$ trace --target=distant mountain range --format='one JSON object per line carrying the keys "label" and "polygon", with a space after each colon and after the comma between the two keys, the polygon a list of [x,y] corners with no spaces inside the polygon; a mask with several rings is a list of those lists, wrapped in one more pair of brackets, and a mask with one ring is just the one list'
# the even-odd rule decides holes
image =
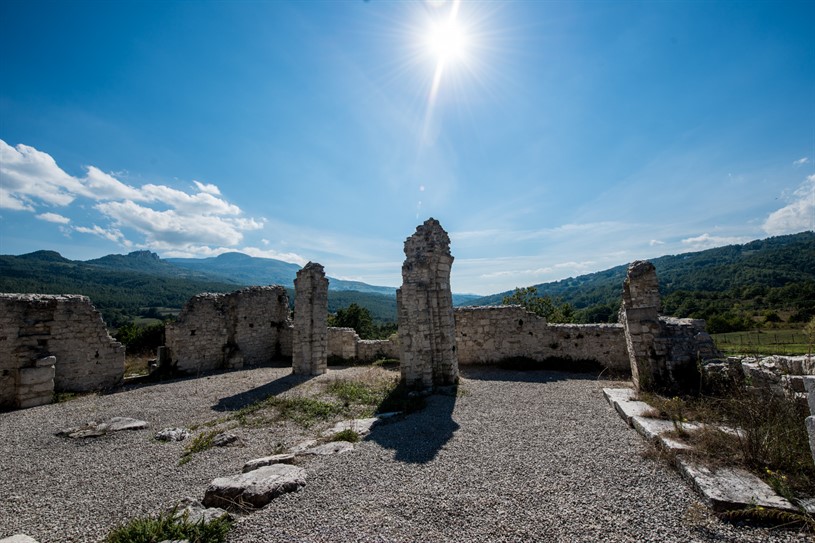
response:
{"label": "distant mountain range", "polygon": [[[53,251],[38,251],[20,256],[0,255],[0,292],[75,293],[88,295],[111,323],[141,313],[147,308],[179,309],[192,295],[202,292],[228,292],[247,285],[280,284],[290,289],[300,266],[278,260],[253,257],[240,253],[228,253],[205,259],[162,259],[150,251],[138,251],[125,255],[111,255],[88,261],[72,261]],[[815,313],[815,232],[806,232],[701,251],[652,259],[657,269],[665,314],[707,318],[739,310],[740,315],[761,310],[784,310],[802,320]],[[627,267],[623,266],[564,280],[536,285],[539,295],[547,295],[572,305],[578,312],[578,320],[585,322],[615,320]],[[395,288],[330,278],[329,310],[334,311],[353,302],[368,308],[377,322],[394,322],[396,315]],[[512,291],[484,297],[454,294],[454,305],[496,305]]]}

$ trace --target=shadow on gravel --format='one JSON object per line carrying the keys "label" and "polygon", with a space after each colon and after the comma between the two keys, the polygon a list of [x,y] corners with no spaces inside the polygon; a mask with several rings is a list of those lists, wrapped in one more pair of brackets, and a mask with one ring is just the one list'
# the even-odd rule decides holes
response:
{"label": "shadow on gravel", "polygon": [[499,362],[494,365],[478,366],[469,366],[460,368],[462,377],[469,379],[488,381],[539,382],[552,382],[566,380],[626,380],[630,378],[630,374],[609,371],[594,361],[580,361],[552,359],[543,362],[522,358],[511,358]]}
{"label": "shadow on gravel", "polygon": [[217,404],[211,408],[215,411],[236,411],[273,395],[279,395],[311,379],[313,376],[289,374],[263,385],[235,395],[220,399]]}
{"label": "shadow on gravel", "polygon": [[457,391],[455,387],[450,394],[435,394],[427,397],[424,409],[410,414],[399,421],[374,426],[371,433],[364,439],[375,442],[384,448],[395,450],[394,460],[401,462],[416,464],[427,463],[434,459],[438,452],[452,437],[460,427],[452,418],[452,413],[455,406]]}

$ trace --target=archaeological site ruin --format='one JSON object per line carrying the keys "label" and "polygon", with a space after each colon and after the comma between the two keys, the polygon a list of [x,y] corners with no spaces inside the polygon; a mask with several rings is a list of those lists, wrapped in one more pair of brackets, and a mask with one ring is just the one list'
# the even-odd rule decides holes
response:
{"label": "archaeological site ruin", "polygon": [[[449,237],[435,218],[423,222],[404,243],[403,285],[397,290],[398,336],[385,340],[361,340],[353,329],[327,327],[328,280],[322,265],[311,262],[297,273],[293,319],[286,290],[283,286],[256,286],[225,294],[200,294],[187,301],[176,322],[166,325],[166,340],[159,359],[173,371],[192,375],[266,364],[279,359],[291,359],[293,373],[308,376],[326,372],[328,358],[370,362],[380,358],[399,358],[402,381],[411,388],[425,389],[456,384],[460,366],[494,363],[511,358],[543,363],[550,360],[582,362],[591,361],[608,370],[631,373],[635,384],[642,389],[677,394],[699,382],[698,360],[718,356],[701,320],[660,317],[656,271],[649,262],[632,262],[625,283],[619,324],[552,324],[519,306],[453,307],[450,278],[453,261]],[[121,384],[124,372],[124,348],[110,337],[100,316],[87,297],[5,294],[0,295],[2,332],[0,346],[0,404],[5,408],[21,408],[50,402],[54,392],[105,389]]]}

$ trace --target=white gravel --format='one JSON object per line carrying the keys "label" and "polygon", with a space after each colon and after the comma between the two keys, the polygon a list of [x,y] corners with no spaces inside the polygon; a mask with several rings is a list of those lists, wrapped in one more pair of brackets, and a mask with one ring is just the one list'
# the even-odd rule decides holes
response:
{"label": "white gravel", "polygon": [[[229,538],[230,543],[349,541],[675,541],[758,542],[809,541],[803,534],[731,526],[710,517],[686,482],[667,466],[642,456],[646,443],[623,423],[603,399],[602,387],[622,384],[555,372],[522,372],[466,369],[459,397],[431,396],[425,410],[377,427],[354,451],[340,455],[299,459],[310,475],[304,490],[278,498],[262,510],[240,517]],[[187,496],[200,499],[212,478],[239,473],[246,460],[272,454],[278,442],[288,446],[318,434],[323,428],[234,428],[245,446],[213,449],[194,456],[192,462],[177,466],[185,442],[157,442],[152,435],[162,428],[188,426],[222,416],[224,407],[245,405],[253,396],[312,386],[287,377],[291,369],[267,367],[148,386],[0,415],[0,538],[24,531],[42,543],[68,541],[99,541],[111,528],[134,516],[157,513]],[[152,428],[75,441],[53,435],[58,429],[122,415],[147,420]],[[360,370],[332,370],[318,381]]]}

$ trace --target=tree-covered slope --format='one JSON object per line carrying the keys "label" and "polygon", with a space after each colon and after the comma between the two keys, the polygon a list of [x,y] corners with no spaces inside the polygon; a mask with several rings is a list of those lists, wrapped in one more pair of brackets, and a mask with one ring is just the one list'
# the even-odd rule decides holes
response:
{"label": "tree-covered slope", "polygon": [[[706,318],[725,313],[767,311],[789,311],[798,320],[805,320],[815,312],[815,232],[805,232],[793,235],[773,237],[740,245],[733,245],[696,252],[659,257],[650,261],[656,266],[663,300],[663,312],[674,316]],[[536,285],[539,294],[559,299],[582,311],[580,320],[593,321],[613,319],[621,300],[622,285],[626,274],[627,264],[603,271],[554,282]],[[498,305],[512,290],[475,300],[467,305]]]}

